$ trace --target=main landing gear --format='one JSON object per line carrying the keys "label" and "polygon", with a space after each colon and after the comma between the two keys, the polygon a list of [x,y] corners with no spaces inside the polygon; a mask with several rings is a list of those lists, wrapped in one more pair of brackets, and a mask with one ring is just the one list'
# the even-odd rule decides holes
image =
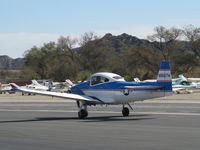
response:
{"label": "main landing gear", "polygon": [[[130,112],[128,107],[125,107],[125,104],[123,104],[122,114],[124,117],[129,116],[129,114]],[[132,111],[133,109],[129,103],[127,103],[128,105],[131,109]]]}
{"label": "main landing gear", "polygon": [[122,113],[124,117],[129,116],[129,109],[127,107],[123,107],[122,112]]}
{"label": "main landing gear", "polygon": [[88,111],[84,109],[80,109],[82,110],[79,110],[78,115],[79,119],[83,119],[87,117],[88,115]]}
{"label": "main landing gear", "polygon": [[79,119],[83,119],[87,117],[88,116],[87,105],[85,103],[81,102],[81,103],[78,101],[77,100],[77,105],[79,109],[78,116]]}
{"label": "main landing gear", "polygon": [[[83,101],[77,101],[77,107],[79,108],[78,117],[79,119],[83,119],[87,118],[88,114],[87,108],[87,104]],[[129,108],[127,107],[125,107],[125,104],[122,104],[123,105],[122,114],[124,117],[130,116],[129,115],[130,112],[129,109],[130,108],[132,111],[133,109],[129,103],[126,103],[127,106],[128,104]]]}

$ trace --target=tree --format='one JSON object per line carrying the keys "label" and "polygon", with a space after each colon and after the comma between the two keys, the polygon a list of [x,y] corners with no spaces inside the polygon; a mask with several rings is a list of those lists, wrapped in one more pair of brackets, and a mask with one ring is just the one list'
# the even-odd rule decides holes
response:
{"label": "tree", "polygon": [[187,41],[189,41],[189,50],[191,50],[199,59],[200,57],[200,28],[198,27],[196,27],[192,25],[189,25],[185,27],[183,31],[184,34]]}
{"label": "tree", "polygon": [[[69,37],[60,37],[57,43],[51,42],[48,43],[39,48],[38,47],[34,47],[26,52],[25,55],[25,59],[24,68],[22,72],[32,78],[35,77],[43,79],[52,79],[58,81],[63,81],[67,78],[69,78],[73,80],[75,79],[79,68],[79,64],[75,50],[73,48],[76,43],[76,40]],[[32,70],[32,72],[33,76],[29,75],[28,74],[28,70]]]}
{"label": "tree", "polygon": [[[185,54],[180,54],[175,57],[177,58],[174,58],[174,63],[177,64],[173,66],[173,70],[172,71],[173,75],[177,76],[177,75],[181,74],[185,74],[189,76],[197,76],[197,72],[194,72],[196,69],[198,65],[198,61],[195,55],[191,54],[187,54],[187,53]],[[198,75],[200,75],[199,73]]]}
{"label": "tree", "polygon": [[93,73],[99,71],[109,71],[109,66],[108,61],[114,54],[115,56],[115,50],[109,45],[111,44],[106,41],[92,41],[94,42],[89,42],[82,47],[81,48],[79,51],[80,61],[81,67],[82,65],[82,70],[88,70]]}
{"label": "tree", "polygon": [[153,42],[154,42],[155,47],[160,51],[163,57],[163,59],[168,60],[169,60],[172,55],[173,57],[173,51],[175,51],[176,50],[178,45],[177,41],[178,39],[182,34],[182,30],[174,27],[168,29],[162,26],[157,26],[159,27],[155,27],[154,30],[155,33],[153,35],[149,36],[148,37],[149,40]]}
{"label": "tree", "polygon": [[0,70],[0,78],[3,79],[16,78],[20,78],[20,72],[16,70]]}
{"label": "tree", "polygon": [[123,51],[121,54],[121,58],[123,61],[123,66],[122,70],[124,70],[124,72],[123,76],[127,76],[128,80],[132,78],[133,81],[133,77],[139,77],[142,79],[153,78],[155,74],[157,74],[158,69],[159,67],[158,65],[160,61],[160,57],[159,54],[155,54],[153,50],[149,48],[145,48],[137,46],[133,46],[133,47],[123,50]]}
{"label": "tree", "polygon": [[54,53],[53,54],[54,50],[55,52],[56,46],[54,42],[50,42],[48,43],[43,45],[43,47],[39,48],[38,47],[34,47],[29,50],[25,52],[25,57],[24,70],[29,70],[29,69],[33,70],[38,77],[39,78],[45,79],[50,78],[50,72],[52,69],[53,64],[52,66],[54,55],[53,57]]}
{"label": "tree", "polygon": [[87,32],[85,33],[81,36],[79,44],[81,47],[87,44],[88,42],[93,41],[99,39],[99,37],[92,32]]}
{"label": "tree", "polygon": [[64,52],[62,56],[65,56],[69,58],[73,61],[75,61],[75,53],[74,48],[77,43],[77,39],[74,38],[74,39],[69,36],[65,37],[61,36],[58,40],[57,45],[57,50],[60,51]]}

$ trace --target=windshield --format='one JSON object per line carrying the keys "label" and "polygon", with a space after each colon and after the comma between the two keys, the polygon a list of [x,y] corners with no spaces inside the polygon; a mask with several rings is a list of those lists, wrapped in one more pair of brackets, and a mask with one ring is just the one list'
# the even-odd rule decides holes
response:
{"label": "windshield", "polygon": [[95,76],[91,78],[91,85],[94,85],[102,83],[109,82],[109,79],[108,79],[104,77],[99,76]]}

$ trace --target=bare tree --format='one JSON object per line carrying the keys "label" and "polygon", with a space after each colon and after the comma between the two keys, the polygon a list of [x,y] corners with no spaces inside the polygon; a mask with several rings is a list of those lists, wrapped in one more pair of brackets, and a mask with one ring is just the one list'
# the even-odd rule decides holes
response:
{"label": "bare tree", "polygon": [[82,46],[83,46],[90,41],[92,41],[100,38],[92,32],[87,32],[83,34],[80,39],[79,45]]}
{"label": "bare tree", "polygon": [[58,50],[63,51],[65,56],[67,56],[71,58],[72,60],[73,62],[74,60],[74,49],[77,43],[77,39],[74,38],[74,39],[69,36],[65,37],[61,36],[58,40],[57,45]]}
{"label": "bare tree", "polygon": [[189,25],[185,27],[183,32],[187,41],[189,41],[189,46],[190,50],[192,50],[195,55],[199,57],[200,57],[200,28],[198,27],[196,27],[192,25]]}
{"label": "bare tree", "polygon": [[154,32],[156,32],[152,35],[147,37],[150,41],[154,42],[156,48],[160,51],[162,55],[165,60],[169,60],[169,57],[172,55],[173,51],[177,46],[177,42],[178,38],[182,35],[182,30],[177,28],[173,27],[169,29],[166,28],[162,26],[157,26],[159,27],[155,27]]}

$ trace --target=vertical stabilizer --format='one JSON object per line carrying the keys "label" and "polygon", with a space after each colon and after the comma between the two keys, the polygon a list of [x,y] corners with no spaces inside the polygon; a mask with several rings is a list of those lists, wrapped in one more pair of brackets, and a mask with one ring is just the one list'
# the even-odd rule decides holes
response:
{"label": "vertical stabilizer", "polygon": [[37,86],[41,86],[36,80],[32,80],[32,84]]}
{"label": "vertical stabilizer", "polygon": [[170,67],[169,63],[166,61],[162,61],[160,65],[159,74],[158,72],[157,82],[171,82],[172,80],[171,74]]}
{"label": "vertical stabilizer", "polygon": [[163,88],[165,96],[173,95],[172,94],[172,78],[170,69],[170,65],[169,65],[168,61],[162,61],[160,65],[159,73],[158,74],[157,81],[162,87],[163,85]]}

